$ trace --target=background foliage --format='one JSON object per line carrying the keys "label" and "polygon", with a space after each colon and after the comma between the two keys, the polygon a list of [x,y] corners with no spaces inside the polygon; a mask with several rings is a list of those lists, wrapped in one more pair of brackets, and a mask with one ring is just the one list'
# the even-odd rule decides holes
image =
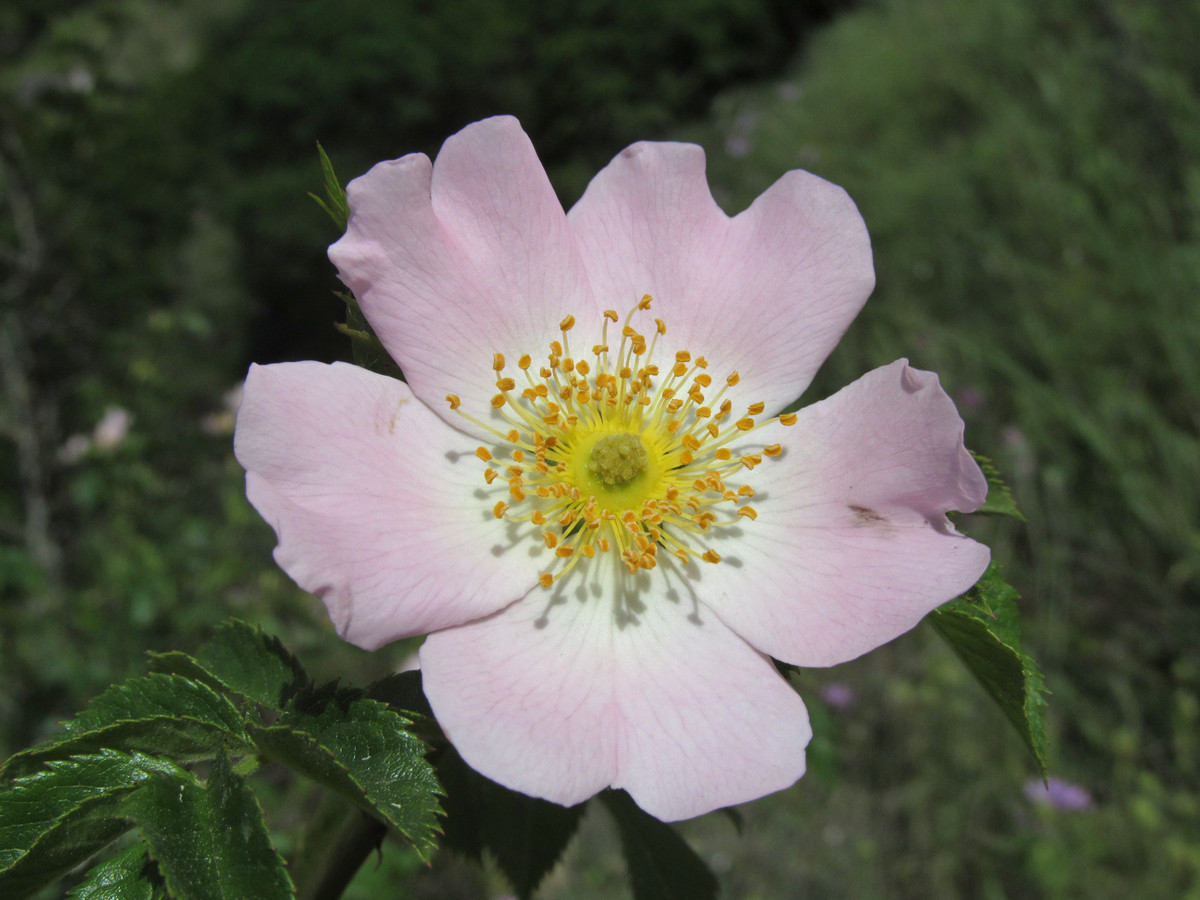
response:
{"label": "background foliage", "polygon": [[[1086,787],[1092,806],[1075,812],[1026,797],[1032,765],[949,650],[925,627],[859,662],[800,678],[816,729],[809,776],[797,789],[745,808],[742,834],[717,815],[684,828],[734,897],[1200,897],[1200,603],[1200,315],[1200,65],[1194,52],[1200,3],[1072,0],[1059,3],[886,0],[864,5],[727,0],[658,3],[366,2],[215,0],[15,0],[0,10],[0,388],[0,679],[0,750],[4,756],[45,736],[110,682],[142,670],[145,649],[193,651],[221,619],[234,614],[278,632],[321,675],[365,682],[393,670],[407,648],[367,656],[332,639],[319,608],[270,565],[271,534],[246,505],[231,448],[227,399],[250,361],[346,356],[333,275],[320,249],[335,236],[304,192],[320,188],[314,143],[319,138],[345,178],[379,159],[436,146],[462,124],[497,111],[520,115],[568,204],[600,165],[632,139],[675,136],[705,144],[717,197],[733,212],[789,167],[806,167],[847,187],[873,232],[880,288],[814,386],[812,399],[901,354],[939,373],[967,419],[969,444],[997,459],[1030,523],[967,525],[992,543],[1021,594],[1026,638],[1052,686],[1052,773]],[[397,844],[351,888],[361,896],[487,896],[486,878],[447,857],[425,871]],[[542,896],[606,897],[622,882],[613,828],[593,812]],[[280,842],[305,798],[281,782]],[[132,415],[127,434],[96,428],[112,406]]]}

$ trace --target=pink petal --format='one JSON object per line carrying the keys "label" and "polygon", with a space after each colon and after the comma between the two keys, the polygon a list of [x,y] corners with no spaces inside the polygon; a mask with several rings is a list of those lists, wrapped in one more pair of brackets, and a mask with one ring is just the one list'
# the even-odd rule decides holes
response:
{"label": "pink petal", "polygon": [[475,442],[441,422],[400,382],[351,365],[302,362],[250,368],[237,423],[234,452],[247,471],[247,492],[251,502],[277,533],[276,561],[301,587],[322,597],[341,636],[367,649],[492,613],[523,595],[537,580],[537,561],[512,548],[482,495],[482,463],[474,456]]}
{"label": "pink petal", "polygon": [[628,148],[598,174],[569,215],[598,302],[622,312],[648,292],[667,327],[665,348],[707,355],[717,376],[737,368],[742,379],[737,395],[748,403],[762,400],[769,411],[780,408],[801,394],[864,303],[875,283],[869,238],[857,208],[843,190],[807,172],[789,171],[742,213],[731,219],[718,208],[705,181],[703,150],[690,144],[642,143]]}
{"label": "pink petal", "polygon": [[989,549],[955,532],[943,513],[950,509],[972,512],[984,502],[987,487],[982,473],[963,445],[963,423],[934,374],[913,369],[903,360],[873,371],[826,400],[802,410],[795,426],[772,425],[754,435],[764,443],[781,442],[785,454],[758,467],[745,479],[759,492],[751,502],[759,515],[724,547],[716,531],[714,544],[724,561],[698,571],[697,593],[728,625],[758,649],[786,662],[804,666],[830,665],[853,659],[911,629],[925,614],[969,589],[987,568]]}
{"label": "pink petal", "polygon": [[804,773],[804,748],[811,736],[804,704],[764,656],[747,645],[685,593],[668,587],[661,570],[639,579],[638,613],[630,620],[616,601],[615,558],[599,557],[581,588],[567,578],[551,606],[549,592],[537,591],[491,618],[432,634],[420,650],[424,689],[437,719],[467,763],[486,776],[513,789],[569,806],[608,786],[625,788],[643,809],[665,821],[683,819],[787,787]]}
{"label": "pink petal", "polygon": [[497,117],[470,125],[446,141],[434,165],[422,153],[379,164],[348,185],[347,194],[352,212],[347,233],[328,253],[385,346],[402,367],[414,394],[455,428],[472,428],[446,407],[445,394],[460,395],[465,410],[482,419],[491,414],[490,399],[496,393],[493,354],[504,353],[514,364],[521,352],[544,358],[551,340],[559,337],[558,325],[567,315],[592,316],[595,305],[564,213],[529,140],[513,117]]}

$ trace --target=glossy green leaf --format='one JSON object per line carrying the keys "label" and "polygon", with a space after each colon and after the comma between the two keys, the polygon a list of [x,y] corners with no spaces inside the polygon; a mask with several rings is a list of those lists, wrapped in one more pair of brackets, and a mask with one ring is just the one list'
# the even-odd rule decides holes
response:
{"label": "glossy green leaf", "polygon": [[230,900],[237,897],[258,900],[281,900],[295,895],[281,856],[272,848],[260,807],[245,781],[233,772],[224,752],[218,754],[204,784],[187,772],[152,777],[126,799],[125,812],[137,823],[171,894],[177,900]]}
{"label": "glossy green leaf", "polygon": [[440,808],[437,799],[441,789],[425,757],[426,746],[408,731],[409,720],[378,702],[346,692],[328,695],[314,694],[297,699],[273,726],[250,728],[261,752],[316,782],[339,793],[398,830],[424,854],[433,848]]}
{"label": "glossy green leaf", "polygon": [[1005,582],[994,563],[976,585],[966,594],[930,613],[929,619],[1000,707],[1027,745],[1044,777],[1046,773],[1045,690],[1042,676],[1034,661],[1021,647],[1015,589]]}
{"label": "glossy green leaf", "polygon": [[78,900],[161,900],[164,896],[161,878],[154,863],[148,859],[145,845],[140,843],[126,849],[112,858],[91,868],[83,881],[72,890],[69,896]]}
{"label": "glossy green leaf", "polygon": [[719,886],[715,875],[674,829],[643,811],[632,800],[626,792],[609,790],[601,794],[601,798],[616,820],[635,900],[711,900],[717,896]]}
{"label": "glossy green leaf", "polygon": [[21,897],[50,883],[81,864],[132,827],[121,803],[149,779],[183,772],[173,762],[139,754],[124,754],[109,750],[93,755],[50,761],[43,770],[19,780],[0,797],[0,897]]}
{"label": "glossy green leaf", "polygon": [[238,694],[264,706],[280,709],[307,684],[308,679],[301,664],[276,638],[242,621],[231,619],[218,628],[213,637],[194,657],[176,652],[154,656],[156,667],[199,680]]}
{"label": "glossy green leaf", "polygon": [[73,816],[91,816],[98,800],[133,789],[153,773],[175,771],[173,763],[138,753],[128,754],[105,749],[97,754],[49,761],[44,769],[16,781],[11,788],[0,794],[0,871],[11,868],[41,841],[40,853],[49,850],[48,835],[58,826]]}
{"label": "glossy green leaf", "polygon": [[1003,480],[998,470],[991,460],[981,455],[971,452],[986,477],[988,485],[988,494],[985,503],[977,512],[983,514],[999,515],[1015,518],[1022,521],[1026,521],[1025,517],[1019,510],[1009,487]]}
{"label": "glossy green leaf", "polygon": [[438,773],[447,794],[442,804],[446,812],[443,846],[480,860],[485,849],[490,853],[521,900],[531,897],[545,876],[555,867],[578,827],[587,803],[565,807],[509,790],[487,779],[468,767],[453,749],[448,749],[439,760]]}
{"label": "glossy green leaf", "polygon": [[17,777],[35,771],[46,761],[95,752],[106,748],[155,754],[186,761],[211,757],[218,747],[231,743],[246,746],[251,742],[241,714],[226,698],[205,684],[181,676],[156,673],[131,680],[108,690],[92,701],[91,706],[75,718],[65,723],[63,733],[47,742],[18,754],[8,760],[0,770],[0,776]]}

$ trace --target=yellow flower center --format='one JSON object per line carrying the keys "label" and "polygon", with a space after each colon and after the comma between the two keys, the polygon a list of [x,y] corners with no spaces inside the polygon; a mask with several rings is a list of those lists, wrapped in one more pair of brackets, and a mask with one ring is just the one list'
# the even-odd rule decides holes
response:
{"label": "yellow flower center", "polygon": [[[749,483],[733,483],[768,458],[783,453],[778,443],[735,455],[731,446],[762,425],[763,403],[750,404],[739,418],[724,393],[739,382],[738,372],[731,372],[713,396],[707,360],[681,349],[665,373],[652,362],[658,339],[667,329],[659,318],[650,342],[630,324],[635,312],[649,310],[652,299],[647,294],[625,318],[616,354],[608,347],[608,324],[620,321],[616,311],[606,311],[601,339],[584,358],[573,356],[567,335],[576,322],[571,315],[560,323],[561,341],[551,341],[546,365],[533,370],[529,354],[517,361],[524,387],[505,374],[506,358],[498,352],[492,362],[498,391],[491,403],[508,429],[498,428],[464,412],[458,396],[447,395],[451,408],[498,438],[493,448],[480,446],[475,454],[488,465],[483,474],[487,485],[507,486],[506,498],[492,508],[496,518],[529,525],[555,554],[555,561],[539,580],[548,588],[580,561],[616,551],[630,573],[655,568],[661,551],[688,563],[694,556],[714,564],[722,559],[704,540],[711,530],[755,519],[758,512],[746,502],[755,495]],[[795,423],[795,414],[778,417],[784,426]]]}

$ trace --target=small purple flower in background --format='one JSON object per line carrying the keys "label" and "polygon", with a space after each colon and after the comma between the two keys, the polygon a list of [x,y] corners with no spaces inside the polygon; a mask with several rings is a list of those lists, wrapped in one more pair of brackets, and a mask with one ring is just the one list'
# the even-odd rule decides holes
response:
{"label": "small purple flower in background", "polygon": [[835,710],[843,710],[851,706],[855,699],[855,693],[852,687],[844,683],[838,682],[832,682],[821,687],[820,696],[827,706]]}
{"label": "small purple flower in background", "polygon": [[564,213],[530,142],[514,118],[477,122],[446,141],[434,164],[421,153],[379,164],[348,186],[349,226],[329,254],[408,383],[348,365],[303,362],[251,367],[234,443],[251,501],[277,533],[276,561],[298,584],[322,597],[342,638],[370,650],[404,637],[428,635],[419,652],[424,691],[446,736],[472,768],[510,789],[570,806],[608,787],[624,788],[643,809],[664,821],[687,818],[788,787],[803,774],[811,732],[804,704],[771,662],[824,667],[852,659],[911,629],[931,610],[971,587],[989,564],[989,549],[957,533],[945,513],[978,509],[987,483],[963,443],[963,422],[935,376],[896,360],[796,414],[782,412],[806,387],[870,294],[875,279],[865,224],[845,191],[807,172],[789,171],[742,213],[730,218],[712,200],[700,147],[673,143],[634,144],[598,174],[576,206]]}
{"label": "small purple flower in background", "polygon": [[1092,797],[1085,788],[1077,784],[1052,776],[1045,783],[1036,779],[1027,782],[1024,789],[1027,799],[1036,804],[1045,805],[1057,810],[1068,811],[1082,811],[1091,809],[1094,805]]}

